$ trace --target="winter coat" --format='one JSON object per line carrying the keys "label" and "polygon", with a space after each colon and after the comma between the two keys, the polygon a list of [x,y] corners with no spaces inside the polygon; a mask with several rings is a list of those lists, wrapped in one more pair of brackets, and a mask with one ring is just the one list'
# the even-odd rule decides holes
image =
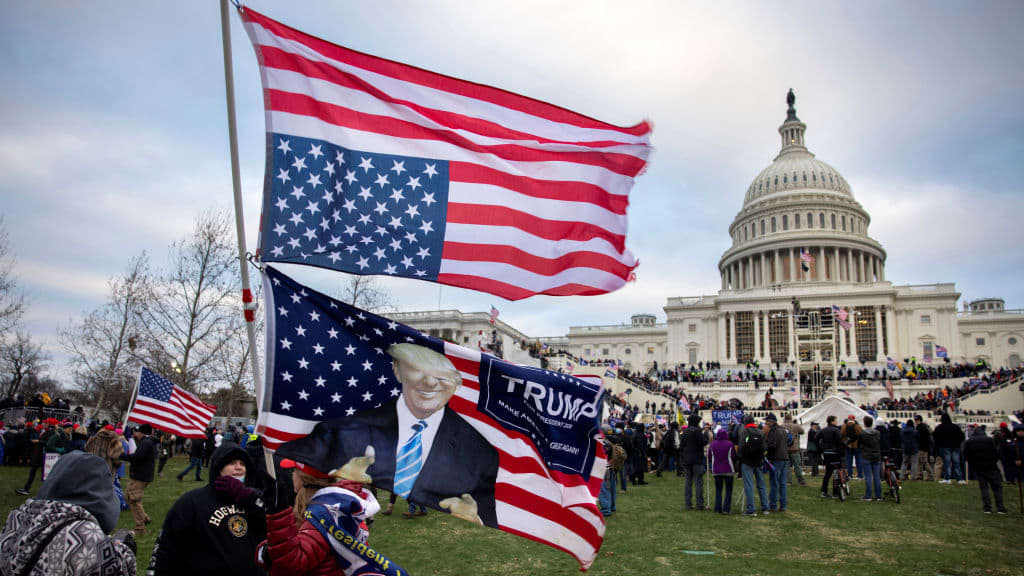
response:
{"label": "winter coat", "polygon": [[699,425],[699,420],[691,417],[689,426],[681,433],[679,450],[681,457],[681,463],[685,465],[701,464],[704,460],[704,454],[703,449],[708,443],[708,439],[704,432]]}
{"label": "winter coat", "polygon": [[974,431],[969,439],[964,443],[962,455],[965,460],[973,471],[983,473],[997,471],[996,465],[999,460],[999,454],[993,439],[987,436],[984,430],[978,427]]}
{"label": "winter coat", "polygon": [[840,454],[844,452],[841,437],[840,428],[834,425],[829,425],[822,429],[818,437],[818,444],[820,453],[831,453]]}
{"label": "winter coat", "polygon": [[909,456],[914,455],[918,453],[918,433],[915,427],[904,424],[901,430],[901,440],[903,449],[903,453]]}
{"label": "winter coat", "polygon": [[131,463],[129,477],[140,482],[153,482],[157,453],[157,441],[151,436],[146,435],[137,441],[137,447],[133,454],[122,454],[121,459]]}
{"label": "winter coat", "polygon": [[849,420],[844,423],[841,429],[841,438],[846,441],[847,447],[851,449],[858,449],[858,438],[863,428],[854,420]]}
{"label": "winter coat", "polygon": [[888,429],[884,426],[880,425],[875,428],[879,433],[879,445],[880,451],[883,457],[890,451],[891,447],[890,439]]}
{"label": "winter coat", "polygon": [[266,522],[263,511],[257,504],[258,493],[253,493],[247,502],[237,503],[215,489],[213,484],[223,467],[233,460],[240,459],[245,463],[247,479],[255,472],[252,462],[245,450],[232,443],[223,443],[211,457],[211,466],[207,485],[190,491],[180,497],[167,513],[155,552],[155,575],[160,576],[215,574],[219,576],[264,574],[256,562],[256,549],[266,536]]}
{"label": "winter coat", "polygon": [[766,457],[771,461],[781,461],[788,460],[788,443],[787,431],[782,427],[776,424],[772,424],[765,436],[767,450]]}
{"label": "winter coat", "polygon": [[860,447],[862,458],[869,462],[879,462],[881,459],[881,435],[878,429],[872,428],[866,428],[861,431],[858,439],[858,443]]}
{"label": "winter coat", "polygon": [[85,451],[103,458],[107,463],[112,475],[116,474],[116,471],[119,464],[119,460],[124,450],[120,437],[112,430],[101,429],[91,438],[86,442]]}
{"label": "winter coat", "polygon": [[955,449],[959,449],[965,438],[963,431],[960,427],[953,423],[949,414],[944,412],[941,417],[941,423],[937,426],[933,432],[933,439],[936,448]]}
{"label": "winter coat", "polygon": [[708,468],[713,475],[732,475],[736,473],[738,469],[738,454],[734,444],[728,439],[728,430],[721,429],[716,433],[715,440],[711,442],[708,452]]}
{"label": "winter coat", "polygon": [[804,434],[804,429],[800,424],[793,422],[784,422],[782,427],[790,433],[793,437],[793,444],[788,447],[788,452],[792,453],[800,451],[800,436]]}
{"label": "winter coat", "polygon": [[309,522],[303,522],[300,527],[296,527],[292,509],[287,509],[266,516],[267,528],[268,554],[270,558],[269,576],[345,576],[338,564],[328,543],[318,529]]}
{"label": "winter coat", "polygon": [[818,430],[811,428],[807,433],[808,438],[807,441],[807,452],[814,453],[818,452],[818,437],[820,434],[820,429]]}
{"label": "winter coat", "polygon": [[932,435],[928,425],[922,422],[917,424],[916,428],[918,432],[918,441],[919,451],[933,452],[932,447]]}
{"label": "winter coat", "polygon": [[37,498],[27,500],[19,507],[11,511],[0,535],[0,574],[24,574],[28,576],[49,576],[53,575],[90,576],[97,574],[116,576],[134,576],[136,572],[135,554],[124,544],[107,536],[117,525],[119,506],[107,465],[102,458],[82,452],[74,452],[60,458],[43,484]]}
{"label": "winter coat", "polygon": [[757,427],[755,424],[749,424],[744,426],[738,433],[740,440],[738,447],[738,451],[740,455],[740,461],[744,464],[757,468],[759,470],[762,464],[764,456],[765,446],[762,440],[759,450],[760,455],[756,456],[744,456],[746,451],[744,447],[748,442],[748,429]]}

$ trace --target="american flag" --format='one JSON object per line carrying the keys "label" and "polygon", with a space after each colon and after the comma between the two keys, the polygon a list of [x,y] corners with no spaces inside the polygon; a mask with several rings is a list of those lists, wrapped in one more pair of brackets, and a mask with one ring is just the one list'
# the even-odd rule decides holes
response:
{"label": "american flag", "polygon": [[804,248],[800,248],[800,254],[801,266],[803,271],[807,273],[810,269],[810,266],[814,259],[810,252]]}
{"label": "american flag", "polygon": [[128,414],[128,421],[139,423],[147,423],[156,428],[168,431],[180,437],[200,439],[206,437],[205,430],[209,425],[217,407],[203,402],[197,397],[175,385],[171,382],[146,368],[142,367],[140,371],[137,396]]}
{"label": "american flag", "polygon": [[[550,468],[534,442],[524,434],[503,426],[479,409],[481,360],[486,354],[431,337],[405,325],[347,305],[301,285],[267,265],[263,277],[266,302],[266,385],[259,391],[260,409],[258,428],[267,448],[275,450],[283,443],[309,434],[317,422],[345,417],[395,401],[401,393],[401,385],[393,375],[391,357],[385,353],[391,344],[408,341],[443,353],[459,371],[464,381],[447,405],[482,435],[497,451],[500,459],[495,489],[497,520],[500,529],[561,549],[576,557],[585,568],[592,562],[603,540],[604,520],[593,502],[600,489],[606,461],[599,442],[590,442],[593,460],[588,475],[574,474]],[[579,382],[570,376],[544,370],[544,377],[566,387]],[[600,395],[600,385],[591,386]],[[599,434],[595,417],[593,430]]]}
{"label": "american flag", "polygon": [[845,309],[839,307],[833,304],[831,307],[833,314],[842,328],[849,330],[850,326],[848,319],[849,312]]}
{"label": "american flag", "polygon": [[590,295],[611,292],[626,283],[638,262],[626,248],[628,194],[635,177],[646,167],[651,127],[645,122],[632,127],[617,127],[537,100],[347,49],[307,35],[244,7],[242,15],[261,67],[268,138],[260,255],[263,260],[307,264],[359,274],[384,274],[414,278],[477,290],[514,300],[536,295]]}
{"label": "american flag", "polygon": [[496,320],[499,316],[499,312],[497,308],[496,308],[492,305],[489,313],[490,317],[489,321],[491,325],[495,324]]}

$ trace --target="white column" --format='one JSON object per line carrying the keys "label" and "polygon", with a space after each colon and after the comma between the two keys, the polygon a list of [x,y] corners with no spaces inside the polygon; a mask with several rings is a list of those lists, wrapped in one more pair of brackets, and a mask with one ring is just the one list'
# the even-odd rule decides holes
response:
{"label": "white column", "polygon": [[838,247],[834,248],[833,267],[832,265],[833,273],[833,281],[837,282],[841,281],[840,264],[840,251]]}
{"label": "white column", "polygon": [[[894,352],[896,347],[895,324],[895,315],[892,306],[886,306],[886,328],[888,344],[888,351],[887,355],[896,358],[897,356]],[[953,313],[955,314],[955,309]]]}
{"label": "white column", "polygon": [[725,290],[727,286],[726,281],[726,271],[723,270],[721,274],[721,290]]}
{"label": "white column", "polygon": [[863,251],[858,251],[858,277],[857,282],[860,283],[866,282],[866,276],[864,268],[865,261],[864,260],[864,255]]}
{"label": "white column", "polygon": [[770,332],[771,322],[771,314],[769,310],[765,316],[764,320],[765,324],[764,331],[764,344],[762,354],[762,360],[766,361],[770,364],[771,360],[771,336]]}
{"label": "white column", "polygon": [[857,337],[856,332],[859,325],[857,322],[857,316],[851,314],[850,318],[852,324],[851,329],[847,335],[850,339],[850,350],[851,348],[850,356],[851,360],[856,361],[860,358],[857,351]]}
{"label": "white column", "polygon": [[760,359],[761,355],[760,352],[759,331],[760,319],[760,315],[759,311],[755,310],[752,312],[753,318],[753,329],[754,339],[753,337],[754,344],[753,359]]}
{"label": "white column", "polygon": [[838,331],[839,335],[838,342],[839,349],[836,357],[842,361],[849,361],[848,355],[846,353],[846,349],[845,344],[847,337],[846,332],[848,331],[839,326]]}
{"label": "white column", "polygon": [[824,281],[825,277],[825,250],[823,246],[819,246],[818,253],[818,259],[816,263],[817,277],[817,281]]}
{"label": "white column", "polygon": [[783,280],[781,261],[782,261],[782,250],[775,250],[774,257],[773,266],[775,270],[775,281],[781,284]]}
{"label": "white column", "polygon": [[884,281],[884,261],[881,259],[879,259],[878,264],[878,277],[879,281]]}
{"label": "white column", "polygon": [[760,286],[767,286],[769,283],[769,279],[767,271],[767,261],[766,263],[767,253],[763,251],[760,255],[761,267],[761,279]]}
{"label": "white column", "polygon": [[796,358],[796,345],[794,335],[794,321],[792,315],[787,314],[787,347],[789,352],[788,357],[788,362],[795,362]]}
{"label": "white column", "polygon": [[715,358],[723,362],[724,363],[727,359],[725,355],[726,343],[725,335],[726,333],[725,327],[726,325],[726,321],[724,313],[720,313],[717,319],[718,331],[717,329],[718,350]]}
{"label": "white column", "polygon": [[879,306],[874,307],[876,334],[876,346],[877,352],[876,357],[876,361],[882,362],[885,358],[883,351],[881,316],[881,310]]}
{"label": "white column", "polygon": [[794,249],[790,247],[789,252],[789,275],[791,283],[796,281],[796,271],[794,259]]}

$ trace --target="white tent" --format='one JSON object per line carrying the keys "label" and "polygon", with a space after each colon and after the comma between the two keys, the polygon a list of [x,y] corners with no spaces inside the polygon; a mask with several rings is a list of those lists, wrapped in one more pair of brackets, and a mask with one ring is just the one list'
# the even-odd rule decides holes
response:
{"label": "white tent", "polygon": [[846,420],[849,415],[854,415],[860,424],[864,416],[869,416],[871,415],[851,402],[839,396],[832,395],[797,415],[796,421],[807,427],[812,421],[818,422],[821,427],[825,426],[826,418],[831,415],[836,416],[839,425]]}

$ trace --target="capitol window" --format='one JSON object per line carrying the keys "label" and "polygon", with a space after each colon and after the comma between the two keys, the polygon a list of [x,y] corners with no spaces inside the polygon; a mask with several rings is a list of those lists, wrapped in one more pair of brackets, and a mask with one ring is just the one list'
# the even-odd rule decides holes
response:
{"label": "capitol window", "polygon": [[688,329],[689,333],[696,333],[697,329],[697,325],[695,324],[688,324]]}
{"label": "capitol window", "polygon": [[783,214],[782,219],[782,227],[784,231],[789,229],[788,228],[788,216]]}
{"label": "capitol window", "polygon": [[834,213],[830,215],[831,217],[831,227],[834,231],[836,228],[836,216]]}
{"label": "capitol window", "polygon": [[800,214],[798,213],[794,215],[794,228],[796,229],[800,229]]}
{"label": "capitol window", "polygon": [[825,229],[825,217],[824,213],[819,213],[819,228]]}
{"label": "capitol window", "polygon": [[982,338],[976,338],[976,346],[984,346],[985,344],[985,338],[981,337]]}
{"label": "capitol window", "polygon": [[841,218],[841,226],[843,231],[846,231],[846,217],[844,214]]}
{"label": "capitol window", "polygon": [[771,230],[774,234],[777,230],[776,225],[776,218],[772,216],[771,221]]}
{"label": "capitol window", "polygon": [[1017,344],[1017,339],[1014,337],[1009,337],[1007,343],[1012,346]]}
{"label": "capitol window", "polygon": [[624,350],[624,354],[629,355],[631,354],[631,348],[625,348]]}
{"label": "capitol window", "polygon": [[602,351],[602,355],[607,356],[609,353],[609,349],[607,348],[603,348]]}
{"label": "capitol window", "polygon": [[931,320],[930,315],[926,315],[922,314],[920,318],[921,318],[921,325],[929,325],[931,324]]}
{"label": "capitol window", "polygon": [[809,228],[813,228],[813,217],[812,213],[808,212],[807,215],[807,227]]}

